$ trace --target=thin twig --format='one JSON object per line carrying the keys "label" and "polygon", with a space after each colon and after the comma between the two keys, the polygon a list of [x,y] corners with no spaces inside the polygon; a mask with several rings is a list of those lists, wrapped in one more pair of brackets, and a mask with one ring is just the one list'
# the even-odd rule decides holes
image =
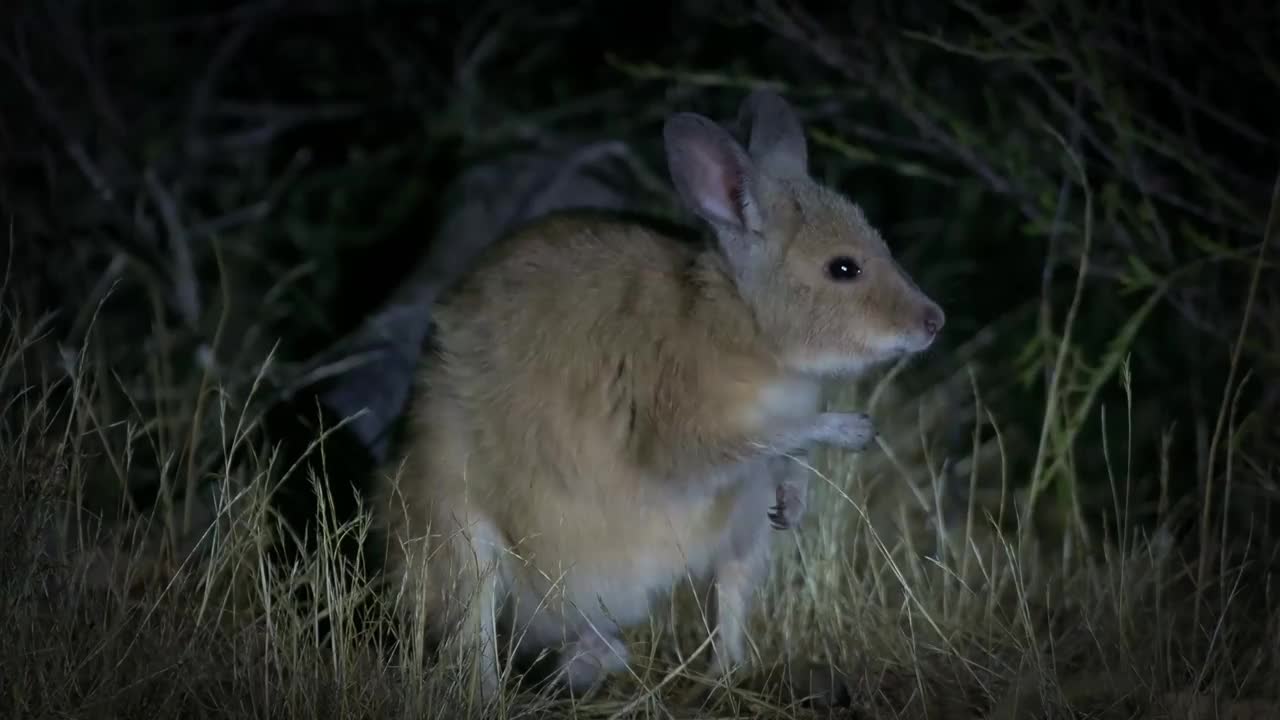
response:
{"label": "thin twig", "polygon": [[1202,594],[1210,560],[1209,539],[1213,497],[1212,492],[1216,458],[1230,407],[1230,401],[1242,354],[1268,246],[1275,241],[1280,221],[1280,175],[1276,177],[1268,217],[1251,276],[1249,288],[1240,327],[1233,349],[1223,396],[1210,442],[1206,465],[1206,473],[1202,481],[1201,495],[1202,511],[1199,530],[1199,556],[1197,566],[1195,617],[1195,627],[1200,627],[1199,622],[1202,602]]}
{"label": "thin twig", "polygon": [[1056,415],[1060,397],[1059,387],[1062,383],[1074,325],[1083,298],[1085,281],[1088,275],[1090,251],[1092,246],[1094,217],[1092,192],[1086,170],[1076,152],[1061,135],[1051,128],[1046,129],[1059,141],[1078,174],[1084,196],[1084,227],[1080,260],[1073,297],[1063,324],[1058,352],[1047,391],[1046,404],[1039,443],[1033,467],[1028,494],[1026,516],[1028,521],[1023,531],[1030,527],[1036,500],[1043,487],[1043,474],[1048,451],[1048,444],[1051,427],[1056,423]]}
{"label": "thin twig", "polygon": [[158,180],[154,170],[148,169],[144,174],[144,179],[150,195],[164,225],[170,248],[173,274],[171,289],[174,303],[188,329],[195,329],[201,314],[199,285],[190,244],[190,237],[179,216],[178,205],[173,196]]}

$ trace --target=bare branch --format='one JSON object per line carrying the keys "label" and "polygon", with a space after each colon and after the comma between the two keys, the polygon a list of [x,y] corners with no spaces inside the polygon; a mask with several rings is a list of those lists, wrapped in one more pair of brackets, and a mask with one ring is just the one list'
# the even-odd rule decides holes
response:
{"label": "bare branch", "polygon": [[185,143],[188,153],[199,155],[195,150],[199,145],[199,125],[205,117],[222,74],[253,33],[257,31],[268,15],[282,5],[282,0],[267,0],[256,5],[223,40],[209,62],[202,77],[192,91],[186,118]]}
{"label": "bare branch", "polygon": [[886,53],[896,86],[867,63],[858,61],[843,48],[842,44],[805,11],[790,3],[784,10],[776,0],[765,0],[761,3],[763,11],[759,20],[795,43],[808,47],[826,64],[858,83],[872,89],[877,96],[887,101],[917,128],[922,136],[939,145],[983,179],[994,192],[1013,198],[1027,217],[1038,217],[1037,213],[1017,186],[969,147],[944,129],[916,104],[921,98],[901,57],[891,48]]}
{"label": "bare branch", "polygon": [[154,171],[149,168],[144,175],[148,191],[165,227],[172,256],[173,279],[171,285],[175,305],[188,328],[196,328],[201,313],[199,287],[190,246],[190,238],[180,218],[180,212],[173,196],[158,180]]}

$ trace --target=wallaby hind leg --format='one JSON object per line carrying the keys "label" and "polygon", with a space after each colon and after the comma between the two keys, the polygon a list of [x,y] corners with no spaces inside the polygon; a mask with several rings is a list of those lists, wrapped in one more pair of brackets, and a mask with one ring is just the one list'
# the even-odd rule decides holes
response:
{"label": "wallaby hind leg", "polygon": [[713,567],[713,583],[715,602],[715,623],[718,636],[713,642],[713,653],[710,665],[712,677],[721,677],[747,662],[747,631],[755,595],[765,577],[770,553],[771,530],[764,518],[760,517],[755,528],[742,533],[738,541]]}
{"label": "wallaby hind leg", "polygon": [[474,519],[453,529],[450,535],[441,539],[443,543],[430,563],[429,578],[440,585],[427,589],[441,602],[430,611],[438,615],[427,622],[441,622],[455,631],[444,646],[453,650],[453,658],[462,669],[475,668],[478,672],[478,688],[481,699],[487,702],[496,696],[500,685],[497,644],[497,619],[503,580],[501,535],[490,522]]}
{"label": "wallaby hind leg", "polygon": [[622,639],[611,629],[584,627],[580,637],[563,648],[560,653],[560,668],[563,673],[563,681],[572,693],[581,694],[588,691],[608,675],[626,668],[630,660],[629,651]]}

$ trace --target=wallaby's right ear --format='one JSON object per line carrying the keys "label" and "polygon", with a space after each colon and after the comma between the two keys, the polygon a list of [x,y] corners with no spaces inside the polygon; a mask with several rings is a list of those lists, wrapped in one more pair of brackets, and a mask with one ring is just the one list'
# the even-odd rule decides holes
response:
{"label": "wallaby's right ear", "polygon": [[694,212],[710,223],[743,231],[757,231],[761,229],[760,213],[754,187],[754,168],[746,152],[727,131],[703,116],[688,112],[672,114],[664,124],[664,140],[669,169],[677,193]]}
{"label": "wallaby's right ear", "polygon": [[761,89],[754,91],[744,99],[740,106],[737,122],[748,135],[749,154],[760,167],[778,176],[803,176],[807,174],[807,144],[803,127],[792,106],[779,95],[771,90]]}

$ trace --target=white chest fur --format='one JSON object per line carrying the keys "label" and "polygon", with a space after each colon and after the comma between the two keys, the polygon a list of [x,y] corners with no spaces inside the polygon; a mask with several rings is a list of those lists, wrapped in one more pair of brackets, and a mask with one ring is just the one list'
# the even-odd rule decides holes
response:
{"label": "white chest fur", "polygon": [[790,376],[767,384],[758,391],[750,417],[752,422],[764,427],[774,423],[809,417],[820,411],[822,402],[821,385],[816,380],[799,376]]}

